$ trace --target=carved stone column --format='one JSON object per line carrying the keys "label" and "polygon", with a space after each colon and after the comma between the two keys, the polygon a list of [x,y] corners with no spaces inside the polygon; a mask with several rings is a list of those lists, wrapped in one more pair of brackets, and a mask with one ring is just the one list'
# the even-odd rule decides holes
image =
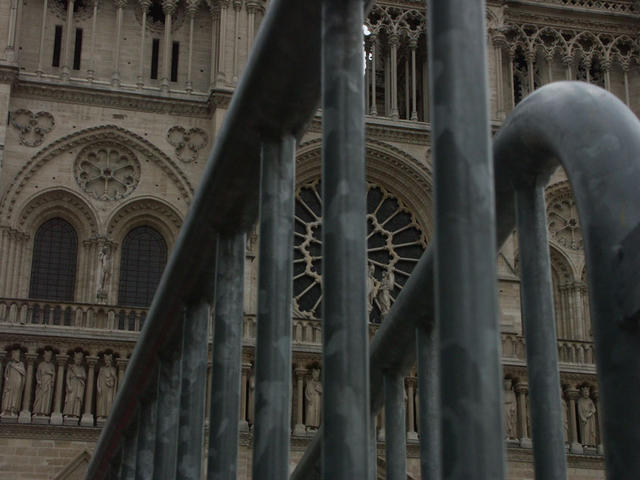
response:
{"label": "carved stone column", "polygon": [[394,119],[398,119],[399,115],[398,106],[397,71],[397,51],[400,41],[399,34],[391,34],[389,37],[390,52],[391,96],[391,117]]}
{"label": "carved stone column", "polygon": [[545,55],[545,59],[547,67],[547,83],[552,83],[553,79],[552,66],[553,68],[553,53],[552,53]]}
{"label": "carved stone column", "polygon": [[123,356],[123,357],[118,358],[117,357],[116,362],[118,373],[118,391],[121,386],[123,381],[126,369],[128,363],[128,359]]}
{"label": "carved stone column", "polygon": [[163,61],[163,70],[161,84],[161,89],[163,93],[169,93],[169,80],[171,60],[172,32],[172,16],[175,12],[178,3],[174,0],[163,0],[162,5],[163,11],[165,15],[164,36]]}
{"label": "carved stone column", "polygon": [[303,412],[304,396],[304,379],[307,374],[307,369],[303,368],[295,368],[297,401],[296,402],[296,422],[293,433],[295,435],[305,435],[305,429]]}
{"label": "carved stone column", "polygon": [[524,382],[521,382],[516,384],[514,389],[517,396],[517,413],[520,442],[520,446],[524,448],[531,448],[532,445],[528,430],[528,419],[527,404],[528,384]]}
{"label": "carved stone column", "polygon": [[216,86],[217,73],[219,68],[217,64],[218,54],[217,48],[219,44],[219,32],[220,4],[212,2],[209,2],[209,7],[211,23],[211,34],[210,57],[210,83],[209,88],[212,89]]}
{"label": "carved stone column", "polygon": [[370,109],[369,113],[372,115],[377,115],[376,86],[376,49],[377,37],[375,34],[371,34],[369,38],[370,38],[371,51],[371,90]]}
{"label": "carved stone column", "polygon": [[233,65],[232,70],[233,74],[232,81],[234,85],[237,84],[239,73],[238,71],[239,67],[238,48],[239,50],[239,24],[240,12],[242,5],[242,0],[233,0],[234,20],[234,48]]}
{"label": "carved stone column", "polygon": [[16,33],[18,21],[17,17],[18,5],[18,0],[11,0],[10,5],[9,21],[7,31],[8,38],[7,39],[7,44],[5,50],[5,57],[9,63],[14,63],[16,60],[15,44],[16,40]]}
{"label": "carved stone column", "polygon": [[597,436],[597,449],[598,453],[602,455],[604,454],[604,450],[602,438],[603,429],[602,428],[601,407],[600,402],[599,393],[598,389],[594,387],[592,390],[592,397],[595,403],[596,408],[597,422],[598,429]]}
{"label": "carved stone column", "polygon": [[48,0],[43,0],[43,6],[40,33],[40,41],[38,53],[38,65],[36,71],[38,77],[41,77],[43,73],[43,62],[45,51],[45,42],[46,26],[46,22],[48,11]]}
{"label": "carved stone column", "polygon": [[99,0],[93,0],[92,24],[91,37],[90,49],[89,60],[89,68],[87,71],[87,77],[90,83],[94,81],[95,75],[95,65],[96,61],[95,56],[95,43],[96,39],[97,17],[97,13]]}
{"label": "carved stone column", "polygon": [[242,367],[241,387],[240,408],[240,416],[239,431],[249,432],[249,425],[247,419],[247,406],[248,402],[247,389],[247,384],[251,368],[251,364],[249,363],[243,362]]}
{"label": "carved stone column", "polygon": [[70,70],[69,66],[71,53],[71,35],[73,28],[73,20],[74,4],[74,0],[67,0],[67,14],[65,26],[65,36],[63,53],[62,62],[62,78],[64,81],[68,81],[70,76]]}
{"label": "carved stone column", "polygon": [[567,55],[562,58],[562,63],[566,66],[567,70],[567,80],[573,80],[573,73],[572,68],[574,61],[573,57]]}
{"label": "carved stone column", "polygon": [[193,89],[192,82],[192,67],[193,47],[194,25],[195,17],[197,13],[199,5],[199,0],[188,0],[186,6],[186,10],[189,21],[189,33],[188,58],[186,88],[187,93],[191,93]]}
{"label": "carved stone column", "polygon": [[535,89],[535,73],[534,69],[535,53],[534,51],[527,51],[525,56],[527,63],[528,74],[529,88],[529,93],[532,93]]}
{"label": "carved stone column", "polygon": [[138,72],[136,85],[138,89],[142,89],[144,85],[144,63],[145,65],[144,51],[146,31],[146,26],[147,14],[149,7],[152,3],[151,0],[139,0],[139,4],[141,9],[141,24],[140,45],[139,49]]}
{"label": "carved stone column", "polygon": [[34,363],[37,358],[37,354],[30,352],[25,354],[27,365],[25,387],[23,397],[22,409],[19,414],[18,423],[31,423],[31,403],[34,372]]}
{"label": "carved stone column", "polygon": [[114,4],[116,8],[116,30],[114,48],[114,57],[113,72],[111,82],[112,87],[120,87],[120,72],[119,67],[121,44],[123,17],[123,10],[127,4],[127,0],[114,0]]}
{"label": "carved stone column", "polygon": [[630,98],[629,81],[628,77],[629,65],[626,61],[622,66],[623,70],[624,85],[625,97],[625,103],[629,108],[630,104]]}
{"label": "carved stone column", "polygon": [[2,350],[0,350],[0,396],[3,391],[4,371],[4,360],[6,355],[6,351]]}
{"label": "carved stone column", "polygon": [[411,39],[409,45],[411,52],[411,76],[412,94],[411,113],[410,120],[414,121],[418,121],[417,108],[417,100],[416,67],[416,57],[417,39]]}
{"label": "carved stone column", "polygon": [[224,86],[226,80],[225,76],[226,68],[226,33],[227,15],[229,4],[229,0],[220,0],[220,9],[218,17],[219,19],[218,23],[219,27],[218,30],[219,38],[217,47],[218,53],[218,58],[216,84],[218,86]]}
{"label": "carved stone column", "polygon": [[62,397],[64,382],[64,368],[70,356],[62,354],[58,354],[56,357],[56,362],[58,367],[55,385],[55,391],[54,408],[51,416],[50,423],[54,425],[62,425],[63,421],[62,412]]}
{"label": "carved stone column", "polygon": [[569,419],[570,449],[571,453],[583,453],[583,448],[578,440],[577,425],[576,402],[580,394],[578,390],[574,386],[570,386],[565,391],[566,395],[569,400]]}
{"label": "carved stone column", "polygon": [[251,49],[255,35],[255,15],[259,8],[260,10],[260,3],[255,0],[247,0],[246,6],[247,14],[247,19],[248,23],[247,28],[247,52],[250,53]]}
{"label": "carved stone column", "polygon": [[88,356],[86,359],[88,367],[87,382],[85,386],[84,412],[79,425],[86,426],[94,426],[94,418],[92,411],[94,385],[95,369],[98,359],[96,356]]}
{"label": "carved stone column", "polygon": [[407,377],[405,380],[406,385],[407,405],[407,439],[415,441],[418,440],[418,435],[416,431],[415,424],[416,426],[415,416],[416,406],[415,397],[416,377]]}

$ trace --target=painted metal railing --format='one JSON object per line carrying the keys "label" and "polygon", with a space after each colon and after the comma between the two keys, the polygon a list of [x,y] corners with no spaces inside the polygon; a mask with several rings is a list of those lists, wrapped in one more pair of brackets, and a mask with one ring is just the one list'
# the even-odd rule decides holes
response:
{"label": "painted metal railing", "polygon": [[563,165],[572,183],[584,231],[600,389],[604,445],[609,479],[639,478],[640,403],[626,400],[640,397],[640,349],[638,331],[640,312],[640,123],[624,105],[607,92],[582,83],[557,83],[538,90],[516,108],[490,144],[483,0],[431,0],[428,5],[433,149],[435,158],[436,228],[435,241],[423,256],[369,347],[365,298],[364,113],[362,55],[362,0],[272,1],[245,72],[231,104],[192,207],[160,285],[109,420],[102,432],[86,478],[201,478],[206,359],[206,319],[214,299],[215,309],[207,479],[233,479],[237,474],[244,237],[260,210],[260,254],[253,478],[278,479],[289,477],[291,362],[291,270],[295,139],[300,135],[322,92],[324,221],[323,424],[291,476],[295,478],[376,479],[375,413],[385,404],[387,479],[406,479],[406,443],[402,379],[414,363],[418,364],[422,478],[505,479],[495,251],[517,224],[521,256],[522,290],[536,479],[567,478],[543,188],[558,163]]}

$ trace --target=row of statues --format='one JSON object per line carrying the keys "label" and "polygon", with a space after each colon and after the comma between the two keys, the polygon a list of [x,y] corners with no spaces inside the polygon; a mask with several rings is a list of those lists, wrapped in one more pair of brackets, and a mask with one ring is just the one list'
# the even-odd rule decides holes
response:
{"label": "row of statues", "polygon": [[[18,416],[21,410],[27,380],[25,365],[22,359],[22,352],[20,348],[13,348],[4,370],[3,383],[1,417],[7,417]],[[73,355],[73,361],[67,368],[64,380],[64,404],[62,412],[65,418],[79,418],[82,414],[82,410],[87,380],[87,373],[83,351],[76,351]],[[56,369],[52,360],[53,350],[45,350],[42,355],[42,359],[37,367],[35,375],[35,391],[31,414],[35,416],[47,416],[51,415],[56,377]],[[104,363],[99,369],[96,382],[96,415],[98,419],[105,419],[108,415],[114,400],[118,382],[117,371],[113,364],[113,354],[105,353],[103,358]]]}
{"label": "row of statues", "polygon": [[[580,395],[575,402],[577,432],[580,436],[579,443],[585,446],[597,446],[597,438],[596,407],[591,397],[591,388],[587,385],[580,386]],[[517,411],[517,401],[511,378],[504,379],[504,417],[505,435],[507,439],[514,440],[518,438],[517,420],[518,416]],[[569,408],[565,399],[562,397],[562,413],[564,434],[565,442],[569,443]]]}

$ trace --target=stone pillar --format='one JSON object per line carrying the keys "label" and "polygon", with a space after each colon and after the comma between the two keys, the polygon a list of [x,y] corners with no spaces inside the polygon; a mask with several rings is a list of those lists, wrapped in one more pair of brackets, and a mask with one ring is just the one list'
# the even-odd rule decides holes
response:
{"label": "stone pillar", "polygon": [[86,359],[88,367],[87,382],[85,386],[84,411],[80,423],[81,426],[94,426],[94,417],[92,413],[93,393],[95,386],[94,378],[95,374],[95,369],[98,359],[96,356],[88,356]]}
{"label": "stone pillar", "polygon": [[216,85],[217,73],[219,68],[217,65],[217,61],[218,57],[217,52],[219,30],[220,6],[218,3],[211,2],[209,6],[211,22],[211,35],[210,58],[210,89],[214,89]]}
{"label": "stone pillar", "polygon": [[188,58],[186,88],[187,93],[191,93],[193,89],[192,80],[192,67],[193,47],[194,25],[195,16],[197,12],[199,0],[188,0],[186,8],[187,14],[189,21],[189,33]]}
{"label": "stone pillar", "polygon": [[234,85],[238,83],[238,68],[239,60],[238,62],[239,34],[239,16],[242,5],[242,0],[233,0],[234,20],[234,48],[232,73],[233,73],[232,81]]}
{"label": "stone pillar", "polygon": [[517,409],[518,425],[520,441],[520,446],[524,448],[531,448],[532,444],[528,430],[528,419],[527,404],[528,384],[524,382],[520,382],[515,385],[515,390],[517,397]]}
{"label": "stone pillar", "polygon": [[161,87],[161,91],[165,94],[169,92],[169,80],[171,60],[172,41],[172,16],[175,12],[177,5],[174,0],[163,0],[162,5],[163,11],[165,15],[164,36],[163,58]]}
{"label": "stone pillar", "polygon": [[9,21],[7,31],[8,38],[7,39],[7,45],[5,49],[5,57],[9,63],[15,63],[17,59],[16,58],[16,51],[15,47],[16,39],[16,31],[18,27],[18,0],[11,0],[10,7],[9,17]]}
{"label": "stone pillar", "polygon": [[609,60],[604,60],[601,62],[601,66],[603,70],[604,74],[604,84],[605,88],[607,91],[611,91],[611,82],[610,75],[611,65],[611,61]]}
{"label": "stone pillar", "polygon": [[139,0],[140,7],[142,12],[141,17],[141,24],[140,45],[139,49],[138,72],[136,84],[137,88],[141,90],[144,85],[144,71],[145,59],[144,57],[145,53],[144,45],[145,47],[146,25],[147,15],[148,9],[151,4],[151,0]]}
{"label": "stone pillar", "polygon": [[18,423],[31,423],[31,401],[33,384],[34,374],[34,363],[37,358],[37,354],[29,352],[25,354],[27,365],[25,387],[23,396],[22,409],[19,414]]}
{"label": "stone pillar", "polygon": [[412,91],[411,98],[412,98],[410,119],[413,121],[418,121],[417,108],[417,102],[416,67],[416,55],[417,41],[416,39],[412,39],[409,44],[411,52],[411,77]]}
{"label": "stone pillar", "polygon": [[4,372],[4,360],[7,352],[3,350],[0,350],[0,401],[2,394],[3,390]]}
{"label": "stone pillar", "polygon": [[414,441],[418,441],[418,435],[416,431],[416,422],[415,418],[416,404],[415,397],[416,377],[408,377],[405,381],[406,385],[407,405],[407,440]]}
{"label": "stone pillar", "polygon": [[90,45],[89,68],[87,72],[87,77],[90,83],[95,79],[95,43],[96,39],[97,17],[97,13],[99,0],[93,0],[92,26]]}
{"label": "stone pillar", "polygon": [[116,359],[116,363],[118,372],[118,391],[122,385],[126,369],[128,363],[128,359],[126,357],[122,356],[122,357]]}
{"label": "stone pillar", "polygon": [[38,53],[38,65],[36,71],[38,77],[41,77],[43,73],[43,62],[45,51],[45,44],[46,22],[48,10],[48,0],[43,0],[43,7],[41,23],[40,36],[40,41]]}
{"label": "stone pillar", "polygon": [[121,44],[123,17],[123,10],[126,6],[128,0],[114,0],[114,4],[116,8],[116,29],[114,47],[114,57],[113,72],[111,82],[112,87],[120,87],[120,72],[119,67]]}
{"label": "stone pillar", "polygon": [[62,66],[62,78],[64,81],[68,81],[70,76],[70,67],[69,67],[71,52],[71,41],[73,26],[73,22],[74,0],[67,0],[67,14],[65,26],[65,38],[63,47]]}
{"label": "stone pillar", "polygon": [[629,84],[628,75],[629,65],[625,63],[623,66],[624,87],[625,95],[625,103],[629,108],[630,106],[630,95]]}
{"label": "stone pillar", "polygon": [[218,30],[219,38],[217,47],[218,51],[218,59],[216,81],[216,85],[219,87],[224,86],[226,80],[225,77],[226,65],[225,67],[226,59],[226,33],[227,15],[229,4],[229,0],[221,0],[220,3],[219,20],[218,24],[219,26]]}
{"label": "stone pillar", "polygon": [[240,415],[239,431],[249,432],[249,427],[247,419],[247,406],[248,402],[247,391],[247,383],[251,368],[251,364],[249,363],[243,362],[242,367],[241,386],[240,407],[239,411]]}
{"label": "stone pillar", "polygon": [[397,51],[400,41],[399,34],[392,34],[389,36],[390,52],[390,71],[391,79],[390,77],[391,85],[391,117],[394,119],[398,119],[399,115],[398,106],[397,72]]}
{"label": "stone pillar", "polygon": [[376,86],[376,48],[377,38],[375,34],[370,34],[371,50],[371,72],[370,76],[371,80],[371,88],[370,111],[370,115],[377,115]]}
{"label": "stone pillar", "polygon": [[296,403],[296,422],[293,433],[295,435],[305,435],[305,428],[303,412],[304,398],[304,379],[307,374],[307,370],[303,368],[295,368],[297,400]]}
{"label": "stone pillar", "polygon": [[562,58],[563,65],[564,64],[567,68],[567,75],[566,79],[569,80],[573,80],[573,73],[572,68],[574,60],[572,56],[567,55]]}
{"label": "stone pillar", "polygon": [[251,49],[255,35],[255,14],[260,7],[260,3],[255,0],[247,0],[246,6],[247,12],[247,52],[250,53]]}
{"label": "stone pillar", "polygon": [[62,354],[58,354],[56,357],[56,362],[58,367],[55,385],[55,391],[54,408],[51,416],[50,423],[54,425],[62,425],[63,421],[62,412],[62,399],[63,387],[65,383],[64,376],[64,368],[70,356]]}
{"label": "stone pillar", "polygon": [[600,402],[599,393],[598,389],[594,387],[592,390],[592,397],[595,403],[596,408],[597,422],[598,429],[597,436],[597,452],[602,455],[604,454],[604,450],[602,438],[603,434],[601,412],[601,407]]}
{"label": "stone pillar", "polygon": [[513,67],[515,54],[515,50],[511,49],[508,50],[509,62],[509,69],[508,73],[509,77],[510,103],[511,111],[515,106],[515,94],[514,75],[514,71]]}
{"label": "stone pillar", "polygon": [[533,93],[535,89],[535,75],[534,66],[535,56],[535,52],[531,51],[526,51],[526,57],[528,73],[529,89],[529,93]]}
{"label": "stone pillar", "polygon": [[545,57],[547,68],[547,83],[552,83],[553,81],[553,75],[552,71],[553,61],[553,53],[549,54],[548,53]]}
{"label": "stone pillar", "polygon": [[577,425],[576,402],[580,394],[578,390],[574,386],[570,386],[565,391],[566,395],[569,400],[569,421],[570,449],[571,453],[583,453],[583,448],[578,439]]}

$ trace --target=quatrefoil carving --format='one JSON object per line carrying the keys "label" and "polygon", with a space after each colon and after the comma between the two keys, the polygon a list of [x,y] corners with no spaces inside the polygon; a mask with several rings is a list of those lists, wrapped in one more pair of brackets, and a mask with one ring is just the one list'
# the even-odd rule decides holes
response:
{"label": "quatrefoil carving", "polygon": [[175,147],[175,152],[178,159],[186,163],[192,162],[198,158],[199,152],[208,144],[208,137],[205,131],[199,128],[192,128],[188,130],[179,126],[175,126],[170,128],[167,134],[167,139],[170,144]]}
{"label": "quatrefoil carving", "polygon": [[55,125],[54,117],[50,113],[41,111],[36,113],[23,109],[18,109],[11,113],[10,120],[11,124],[18,130],[21,144],[31,147],[35,147],[43,143],[45,135],[53,129]]}

